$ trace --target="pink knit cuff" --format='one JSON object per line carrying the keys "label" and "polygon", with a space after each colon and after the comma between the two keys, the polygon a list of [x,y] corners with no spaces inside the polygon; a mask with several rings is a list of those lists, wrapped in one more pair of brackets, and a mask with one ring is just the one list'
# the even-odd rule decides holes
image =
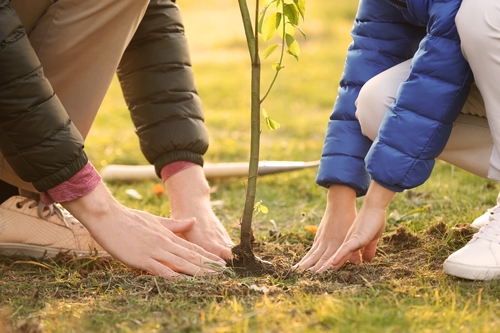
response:
{"label": "pink knit cuff", "polygon": [[89,161],[81,170],[68,180],[46,191],[41,193],[45,205],[70,201],[86,195],[94,190],[101,181],[101,177]]}
{"label": "pink knit cuff", "polygon": [[163,182],[165,181],[172,176],[177,173],[194,165],[195,165],[195,163],[184,161],[178,161],[167,165],[162,168],[160,174],[161,172],[161,177]]}

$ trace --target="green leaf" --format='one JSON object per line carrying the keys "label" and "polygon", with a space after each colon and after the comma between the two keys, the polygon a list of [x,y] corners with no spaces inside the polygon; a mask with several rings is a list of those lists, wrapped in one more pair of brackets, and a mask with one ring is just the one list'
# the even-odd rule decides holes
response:
{"label": "green leaf", "polygon": [[[285,38],[283,37],[287,34],[294,36],[296,29],[296,27],[289,22],[288,19],[283,19],[280,25],[277,30],[277,33],[280,38],[284,40]],[[282,24],[285,23],[285,30],[283,35],[283,28]]]}
{"label": "green leaf", "polygon": [[305,16],[305,14],[306,0],[294,0],[294,1],[298,8],[300,14],[303,20],[304,20]]}
{"label": "green leaf", "polygon": [[298,58],[300,54],[300,48],[298,43],[292,35],[287,34],[285,40],[286,38],[286,41],[288,48],[287,52],[293,56],[298,60]]}
{"label": "green leaf", "polygon": [[291,52],[290,51],[290,50],[285,51],[292,56],[298,61],[299,60],[297,55]]}
{"label": "green leaf", "polygon": [[285,4],[284,7],[283,13],[285,17],[287,17],[290,22],[295,25],[297,25],[299,20],[299,12],[298,7],[294,4]]}
{"label": "green leaf", "polygon": [[290,48],[290,44],[291,45],[296,42],[295,37],[294,39],[293,35],[288,34],[285,36],[285,40],[288,48]]}
{"label": "green leaf", "polygon": [[262,26],[262,34],[264,41],[267,41],[273,37],[276,31],[279,26],[281,21],[282,15],[281,13],[273,13],[268,16],[264,21],[263,25]]}
{"label": "green leaf", "polygon": [[271,118],[269,117],[265,117],[266,125],[270,130],[275,130],[279,129],[281,125],[277,122]]}
{"label": "green leaf", "polygon": [[291,23],[290,23],[292,26],[298,30],[299,30],[299,31],[306,40],[307,38],[307,37],[305,33],[298,25],[294,25]]}
{"label": "green leaf", "polygon": [[264,10],[263,9],[259,15],[258,24],[258,31],[261,35],[262,33],[262,28],[265,16],[267,10],[267,6]]}
{"label": "green leaf", "polygon": [[261,213],[267,214],[268,212],[268,208],[264,205],[262,205],[262,201],[257,201],[259,202],[255,202],[254,207],[254,211],[259,212],[263,212]]}
{"label": "green leaf", "polygon": [[[269,8],[270,5],[274,2],[276,2],[276,0],[263,0],[264,7],[262,11],[260,12],[258,22],[258,32],[262,34],[262,27],[266,13]],[[264,3],[268,2],[268,4],[267,5]]]}
{"label": "green leaf", "polygon": [[[285,27],[285,35],[288,34],[292,36],[294,36],[296,30],[296,26],[292,24],[289,22],[288,21]],[[282,31],[281,28],[280,31]],[[281,35],[280,37],[282,37]]]}
{"label": "green leaf", "polygon": [[266,59],[282,44],[275,44],[270,46],[263,52],[263,56],[265,60]]}
{"label": "green leaf", "polygon": [[275,130],[279,128],[280,128],[280,124],[269,117],[267,111],[263,108],[261,111],[266,123],[266,127],[267,125],[268,129]]}
{"label": "green leaf", "polygon": [[272,66],[273,69],[277,71],[278,71],[284,68],[285,67],[279,64],[281,63],[273,63]]}

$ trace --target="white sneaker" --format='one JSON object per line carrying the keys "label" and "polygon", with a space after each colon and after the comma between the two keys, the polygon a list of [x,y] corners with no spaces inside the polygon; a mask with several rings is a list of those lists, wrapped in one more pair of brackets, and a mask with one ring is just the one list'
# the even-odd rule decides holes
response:
{"label": "white sneaker", "polygon": [[480,229],[484,226],[485,226],[487,222],[488,222],[490,217],[493,213],[493,209],[495,208],[491,208],[487,210],[487,212],[482,215],[478,217],[471,223],[471,227],[475,228],[476,229]]}
{"label": "white sneaker", "polygon": [[451,275],[466,279],[475,280],[487,280],[500,278],[500,207],[497,206],[492,209],[492,213],[488,215],[489,220],[486,223],[463,248],[451,254],[445,262],[443,267],[445,273]]}
{"label": "white sneaker", "polygon": [[61,252],[68,252],[87,255],[96,253],[103,256],[109,256],[90,235],[88,231],[82,224],[60,205],[45,206],[38,198],[28,198],[21,196],[13,196],[0,205],[0,253],[8,255],[19,254],[38,258],[46,255],[52,257]]}

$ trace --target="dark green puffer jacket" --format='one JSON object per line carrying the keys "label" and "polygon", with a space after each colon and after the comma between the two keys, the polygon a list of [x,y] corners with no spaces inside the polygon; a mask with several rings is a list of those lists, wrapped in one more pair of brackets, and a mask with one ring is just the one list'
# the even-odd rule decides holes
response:
{"label": "dark green puffer jacket", "polygon": [[180,12],[177,6],[171,0],[151,0],[144,18],[138,28],[119,65],[118,74],[124,95],[140,140],[141,150],[149,162],[155,165],[156,174],[160,175],[161,168],[167,164],[177,161],[189,161],[203,166],[203,155],[208,147],[208,135],[204,122],[201,101],[196,91],[187,42]]}
{"label": "dark green puffer jacket", "polygon": [[[120,80],[141,144],[141,149],[150,163],[154,164],[158,175],[163,166],[174,161],[189,161],[203,165],[203,155],[208,147],[208,136],[203,120],[201,102],[195,88],[187,44],[179,11],[171,0],[155,0],[150,2],[144,18],[124,55],[118,71]],[[29,42],[19,19],[8,0],[0,0],[0,150],[19,176],[25,181],[32,182],[37,190],[45,191],[72,177],[87,163],[82,137],[69,118],[43,73],[40,63]]]}
{"label": "dark green puffer jacket", "polygon": [[70,119],[43,72],[40,62],[29,42],[23,27],[14,9],[10,7],[8,0],[0,0],[0,150],[8,162],[16,172],[24,181],[31,182],[37,190],[44,191],[63,182],[71,177],[84,167],[87,162],[87,158],[83,150],[83,141],[82,137]]}

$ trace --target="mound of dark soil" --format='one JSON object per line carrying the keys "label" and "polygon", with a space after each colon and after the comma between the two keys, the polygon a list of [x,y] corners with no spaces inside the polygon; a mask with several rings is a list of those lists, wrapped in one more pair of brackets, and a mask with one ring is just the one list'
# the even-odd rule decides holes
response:
{"label": "mound of dark soil", "polygon": [[440,238],[441,237],[447,233],[447,228],[445,223],[441,220],[442,221],[439,221],[435,224],[426,229],[424,233],[427,235]]}
{"label": "mound of dark soil", "polygon": [[234,258],[228,261],[228,267],[231,267],[235,273],[239,276],[245,277],[252,276],[254,277],[266,275],[275,275],[275,266],[269,262],[263,260],[255,256],[252,250],[241,246],[242,245],[236,245],[232,250]]}
{"label": "mound of dark soil", "polygon": [[395,232],[387,235],[383,237],[384,244],[390,245],[398,249],[411,249],[416,247],[419,245],[420,239],[417,235],[413,234],[407,227],[403,226],[399,226]]}

